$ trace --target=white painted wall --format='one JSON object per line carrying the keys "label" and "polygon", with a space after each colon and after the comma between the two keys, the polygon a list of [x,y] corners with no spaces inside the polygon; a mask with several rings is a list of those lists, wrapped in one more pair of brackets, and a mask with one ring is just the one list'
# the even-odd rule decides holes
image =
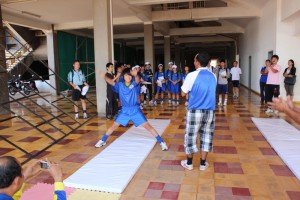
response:
{"label": "white painted wall", "polygon": [[[293,59],[295,63],[295,67],[297,68],[296,76],[297,74],[297,80],[296,84],[294,88],[294,100],[296,101],[300,101],[300,59],[299,55],[300,41],[300,37],[299,35],[295,36],[294,33],[294,27],[295,25],[293,21],[282,21],[282,9],[278,9],[277,11],[278,13],[277,26],[276,51],[278,54],[280,58],[279,63],[282,67],[282,74],[285,67],[286,68],[289,59]],[[285,92],[283,80],[284,80],[283,76],[280,77],[282,77],[281,86],[281,95],[285,97],[286,96],[286,92]],[[278,8],[282,7],[281,6],[282,1],[286,1],[284,0],[278,0]],[[294,19],[298,21],[300,17],[299,16],[298,19]]]}
{"label": "white painted wall", "polygon": [[244,34],[240,38],[240,53],[239,51],[240,58],[240,66],[242,70],[241,83],[248,86],[249,64],[249,56],[253,57],[252,58],[252,68],[251,89],[252,89],[258,92],[260,91],[259,84],[260,74],[260,70],[268,56],[268,52],[273,50],[275,54],[276,52],[276,1],[272,0],[269,0],[262,9],[262,13],[261,18],[253,19],[247,26]]}

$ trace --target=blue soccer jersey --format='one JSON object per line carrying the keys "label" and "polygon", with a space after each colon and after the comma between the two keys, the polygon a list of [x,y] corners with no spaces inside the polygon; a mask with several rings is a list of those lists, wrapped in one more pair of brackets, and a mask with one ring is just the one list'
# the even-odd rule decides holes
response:
{"label": "blue soccer jersey", "polygon": [[198,70],[194,73],[198,73],[197,77],[196,77],[191,89],[189,92],[189,102],[188,109],[191,110],[202,110],[200,109],[207,110],[215,110],[216,97],[215,93],[216,91],[216,87],[217,83],[215,75],[206,69],[200,69],[202,70]]}
{"label": "blue soccer jersey", "polygon": [[138,106],[138,98],[136,90],[137,85],[135,81],[131,81],[133,82],[128,86],[126,86],[124,82],[115,82],[115,85],[112,87],[115,92],[118,93],[119,93],[119,97],[122,105],[122,107],[133,107]]}

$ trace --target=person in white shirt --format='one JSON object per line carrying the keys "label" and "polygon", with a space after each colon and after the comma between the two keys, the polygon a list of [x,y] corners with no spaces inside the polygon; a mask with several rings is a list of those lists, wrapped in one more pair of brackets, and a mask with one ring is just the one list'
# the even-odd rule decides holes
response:
{"label": "person in white shirt", "polygon": [[242,74],[242,72],[240,68],[238,66],[238,61],[234,61],[233,63],[233,67],[231,68],[230,72],[232,76],[233,92],[233,98],[239,98],[239,92],[240,78],[240,74]]}

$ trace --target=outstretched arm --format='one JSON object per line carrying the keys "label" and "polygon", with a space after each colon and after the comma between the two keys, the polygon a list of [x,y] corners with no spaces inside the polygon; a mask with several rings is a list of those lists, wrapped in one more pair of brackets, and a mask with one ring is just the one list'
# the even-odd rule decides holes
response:
{"label": "outstretched arm", "polygon": [[131,71],[131,75],[135,77],[135,81],[137,85],[138,84],[140,83],[140,77],[136,74],[138,73],[137,69],[132,69]]}
{"label": "outstretched arm", "polygon": [[107,83],[113,86],[115,85],[115,84],[114,80],[107,77],[106,76],[102,71],[99,71],[99,76],[104,79]]}

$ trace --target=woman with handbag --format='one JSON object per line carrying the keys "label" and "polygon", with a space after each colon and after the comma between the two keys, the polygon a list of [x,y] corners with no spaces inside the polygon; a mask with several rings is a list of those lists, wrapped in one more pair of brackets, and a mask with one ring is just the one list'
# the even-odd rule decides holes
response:
{"label": "woman with handbag", "polygon": [[291,58],[288,62],[288,66],[285,70],[283,74],[283,76],[286,78],[284,79],[286,94],[288,97],[289,95],[292,101],[293,99],[293,93],[294,87],[296,80],[296,69],[294,65],[294,62]]}

